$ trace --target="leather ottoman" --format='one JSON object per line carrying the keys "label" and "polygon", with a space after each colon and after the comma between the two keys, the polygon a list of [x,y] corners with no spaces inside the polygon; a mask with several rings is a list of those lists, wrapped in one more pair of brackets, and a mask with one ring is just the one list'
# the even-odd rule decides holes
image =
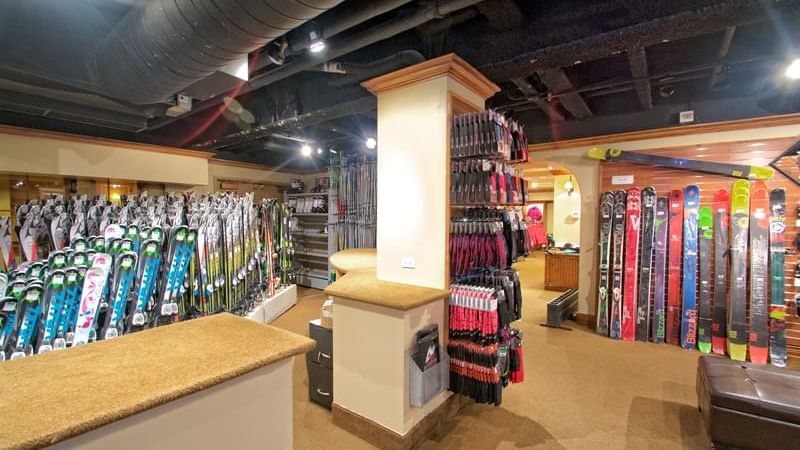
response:
{"label": "leather ottoman", "polygon": [[800,449],[800,372],[785,369],[739,362],[719,357],[701,356],[698,361],[697,384],[698,405],[703,417],[712,448],[773,449]]}

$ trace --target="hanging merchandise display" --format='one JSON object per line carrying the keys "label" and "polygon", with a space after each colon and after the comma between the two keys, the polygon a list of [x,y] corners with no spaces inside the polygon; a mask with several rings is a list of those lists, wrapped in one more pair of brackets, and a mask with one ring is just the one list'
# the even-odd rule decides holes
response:
{"label": "hanging merchandise display", "polygon": [[499,159],[516,162],[525,162],[529,160],[527,139],[524,132],[524,127],[517,122],[508,118],[493,110],[486,110],[455,115],[451,132],[451,155],[452,159],[470,158]]}
{"label": "hanging merchandise display", "polygon": [[521,170],[512,168],[500,161],[484,160],[459,160],[451,163],[451,203],[455,205],[490,205],[501,206],[526,204],[528,200],[527,194],[528,184]]}
{"label": "hanging merchandise display", "polygon": [[464,217],[453,219],[450,228],[450,271],[452,279],[470,274],[473,270],[489,268],[500,269],[510,267],[512,263],[529,254],[529,245],[527,225],[519,210],[488,208],[471,208],[464,210]]}
{"label": "hanging merchandise display", "polygon": [[376,247],[377,213],[377,165],[373,156],[363,153],[348,155],[338,153],[331,155],[329,171],[332,198],[331,203],[335,206],[329,232],[333,234],[332,252],[338,251],[350,248],[372,248]]}
{"label": "hanging merchandise display", "polygon": [[254,206],[252,195],[215,194],[200,197],[168,196],[150,197],[146,194],[122,198],[120,203],[109,203],[102,197],[90,200],[85,196],[31,201],[17,207],[17,231],[24,260],[18,266],[16,259],[7,259],[8,273],[0,272],[0,359],[13,359],[117,337],[123,334],[223,311],[245,314],[267,292],[271,297],[277,288],[292,282],[292,244],[285,225],[290,215],[288,207],[273,201]]}

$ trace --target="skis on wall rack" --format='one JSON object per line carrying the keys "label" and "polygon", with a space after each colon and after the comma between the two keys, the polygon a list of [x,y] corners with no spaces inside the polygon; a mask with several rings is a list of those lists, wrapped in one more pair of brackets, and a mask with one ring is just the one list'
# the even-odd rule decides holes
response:
{"label": "skis on wall rack", "polygon": [[667,245],[668,235],[668,208],[669,200],[665,197],[657,197],[656,202],[654,225],[654,247],[653,278],[654,288],[651,339],[654,343],[663,343],[665,338],[665,296]]}
{"label": "skis on wall rack", "polygon": [[610,275],[609,277],[612,223],[613,215],[613,193],[606,192],[601,195],[600,210],[600,256],[597,319],[596,333],[608,336],[609,297]]}
{"label": "skis on wall rack", "polygon": [[712,320],[711,287],[712,283],[711,276],[712,245],[714,232],[713,225],[713,215],[712,208],[706,206],[700,208],[699,213],[698,225],[699,233],[698,255],[699,265],[699,288],[697,342],[697,346],[700,351],[704,353],[710,353],[712,349]]}
{"label": "skis on wall rack", "polygon": [[613,339],[621,339],[622,315],[622,302],[624,270],[624,247],[626,220],[626,192],[621,190],[614,193],[614,203],[612,223],[613,251],[611,303],[611,307],[609,325],[609,336]]}
{"label": "skis on wall rack", "polygon": [[697,309],[696,305],[697,299],[697,261],[698,231],[697,224],[698,220],[699,190],[695,185],[686,186],[684,197],[683,262],[683,295],[681,333],[681,346],[685,349],[696,349]]}
{"label": "skis on wall rack", "polygon": [[731,262],[730,287],[729,291],[730,299],[728,326],[728,352],[732,360],[745,361],[747,350],[746,320],[747,284],[747,267],[750,197],[750,189],[749,182],[741,180],[734,183],[731,195],[731,235],[730,258]]}
{"label": "skis on wall rack", "polygon": [[754,184],[750,200],[750,323],[749,346],[751,361],[756,364],[767,364],[769,336],[768,325],[768,315],[767,280],[769,276],[768,264],[769,252],[769,192],[764,182],[759,181]]}
{"label": "skis on wall rack", "polygon": [[619,161],[640,164],[666,167],[676,169],[691,170],[738,178],[754,180],[768,180],[772,178],[774,170],[767,167],[733,164],[661,156],[645,154],[639,152],[605,148],[593,148],[588,151],[589,158],[607,161]]}
{"label": "skis on wall rack", "polygon": [[669,204],[669,224],[668,281],[666,319],[666,343],[680,345],[681,305],[681,263],[683,228],[683,209],[684,205],[683,190],[674,190],[670,193]]}
{"label": "skis on wall rack", "polygon": [[712,340],[712,349],[714,353],[724,355],[726,351],[727,309],[728,246],[730,195],[728,190],[722,189],[715,194],[713,205],[714,250],[715,271],[714,276],[714,294],[712,326],[711,330]]}
{"label": "skis on wall rack", "polygon": [[634,187],[627,190],[625,247],[622,314],[621,340],[634,341],[635,335],[637,305],[639,262],[639,251],[642,205],[642,197],[641,192],[638,188]]}
{"label": "skis on wall rack", "polygon": [[635,330],[636,340],[646,342],[650,328],[650,303],[652,283],[653,250],[654,240],[654,220],[656,205],[656,192],[654,187],[647,187],[642,190],[641,213],[641,241],[640,246],[641,250],[638,283],[637,309]]}
{"label": "skis on wall rack", "polygon": [[784,288],[784,264],[785,246],[784,242],[785,222],[785,199],[786,195],[784,189],[775,189],[770,192],[770,267],[771,295],[769,307],[769,351],[771,364],[778,367],[785,367],[787,362],[786,345],[786,334]]}

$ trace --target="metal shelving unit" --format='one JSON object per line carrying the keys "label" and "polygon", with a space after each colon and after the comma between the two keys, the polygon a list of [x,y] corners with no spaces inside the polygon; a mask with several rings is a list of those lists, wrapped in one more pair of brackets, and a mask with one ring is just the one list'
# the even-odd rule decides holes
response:
{"label": "metal shelving unit", "polygon": [[[297,272],[297,285],[319,289],[324,289],[329,285],[331,267],[329,262],[330,238],[328,233],[330,220],[330,213],[313,213],[300,212],[292,215],[298,219],[301,229],[292,231],[295,248],[295,257],[302,265],[302,269]],[[328,203],[330,212],[331,206],[329,192],[314,193],[284,194],[285,202],[292,198],[301,199],[309,197],[325,197]]]}

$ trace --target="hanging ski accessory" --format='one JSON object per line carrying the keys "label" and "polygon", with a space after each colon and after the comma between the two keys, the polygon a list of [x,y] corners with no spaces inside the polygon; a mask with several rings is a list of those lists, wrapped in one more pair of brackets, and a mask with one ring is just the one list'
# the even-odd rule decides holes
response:
{"label": "hanging ski accessory", "polygon": [[764,182],[760,181],[754,183],[750,201],[750,323],[749,346],[751,361],[756,364],[768,364],[768,345],[769,341],[768,316],[767,280],[769,276],[768,264],[769,254],[769,192]]}
{"label": "hanging ski accessory", "polygon": [[684,200],[683,191],[674,190],[670,193],[669,204],[669,263],[666,320],[666,343],[680,345],[681,310],[681,264],[683,228],[683,214]]}
{"label": "hanging ski accessory", "polygon": [[733,164],[704,161],[645,154],[639,152],[602,148],[593,148],[588,151],[589,158],[607,161],[619,161],[647,165],[660,166],[675,169],[689,170],[752,180],[770,180],[774,173],[773,169],[766,167]]}
{"label": "hanging ski accessory", "polygon": [[600,257],[597,320],[596,332],[607,337],[609,330],[608,318],[609,314],[609,298],[610,276],[609,272],[611,251],[611,238],[614,201],[612,192],[606,192],[601,195],[600,210]]}
{"label": "hanging ski accessory", "polygon": [[711,336],[712,330],[711,279],[711,268],[713,233],[713,215],[712,208],[708,207],[701,207],[699,211],[699,219],[698,223],[699,233],[699,297],[697,339],[697,345],[699,350],[704,353],[710,353],[712,348],[712,341]]}
{"label": "hanging ski accessory", "polygon": [[614,193],[614,204],[612,228],[613,244],[613,252],[611,302],[611,309],[609,325],[609,336],[613,339],[621,339],[622,313],[622,298],[624,271],[624,246],[626,219],[626,192],[621,190]]}
{"label": "hanging ski accessory", "polygon": [[684,237],[683,248],[683,297],[681,331],[681,346],[685,349],[696,349],[697,315],[697,262],[698,230],[697,226],[699,201],[699,189],[695,185],[690,185],[685,189],[684,200],[684,226],[683,233]]}
{"label": "hanging ski accessory", "polygon": [[622,340],[631,341],[635,340],[635,335],[639,262],[639,249],[642,199],[640,190],[634,187],[627,190],[625,250],[622,313],[622,325],[621,336]]}
{"label": "hanging ski accessory", "polygon": [[106,288],[107,281],[112,263],[112,259],[111,255],[104,253],[95,253],[92,266],[87,272],[84,281],[72,345],[77,346],[85,344],[89,342],[95,327],[96,317],[101,300]]}
{"label": "hanging ski accessory", "polygon": [[713,205],[714,253],[714,296],[712,326],[712,349],[714,353],[724,355],[726,351],[727,309],[728,246],[730,198],[729,190],[721,189],[715,195]]}
{"label": "hanging ski accessory", "polygon": [[641,249],[638,285],[636,324],[636,340],[644,342],[648,341],[648,333],[650,329],[650,303],[652,284],[653,251],[654,239],[654,220],[656,205],[656,192],[654,187],[646,187],[642,192],[641,237],[640,249]]}
{"label": "hanging ski accessory", "polygon": [[654,251],[653,274],[654,291],[651,338],[654,343],[663,343],[665,338],[665,292],[666,270],[667,247],[668,233],[668,216],[669,200],[665,197],[658,197],[656,201],[655,214],[653,226],[654,232]]}
{"label": "hanging ski accessory", "polygon": [[731,241],[730,256],[731,262],[730,291],[730,301],[728,325],[728,352],[732,360],[745,361],[747,350],[746,312],[747,304],[747,267],[750,197],[750,189],[749,182],[740,180],[734,183],[731,198]]}
{"label": "hanging ski accessory", "polygon": [[775,189],[770,192],[770,263],[771,295],[769,307],[769,331],[770,335],[769,344],[770,362],[776,367],[785,367],[787,362],[786,345],[786,335],[784,287],[784,268],[785,250],[784,235],[786,223],[785,211],[786,195],[784,189]]}

